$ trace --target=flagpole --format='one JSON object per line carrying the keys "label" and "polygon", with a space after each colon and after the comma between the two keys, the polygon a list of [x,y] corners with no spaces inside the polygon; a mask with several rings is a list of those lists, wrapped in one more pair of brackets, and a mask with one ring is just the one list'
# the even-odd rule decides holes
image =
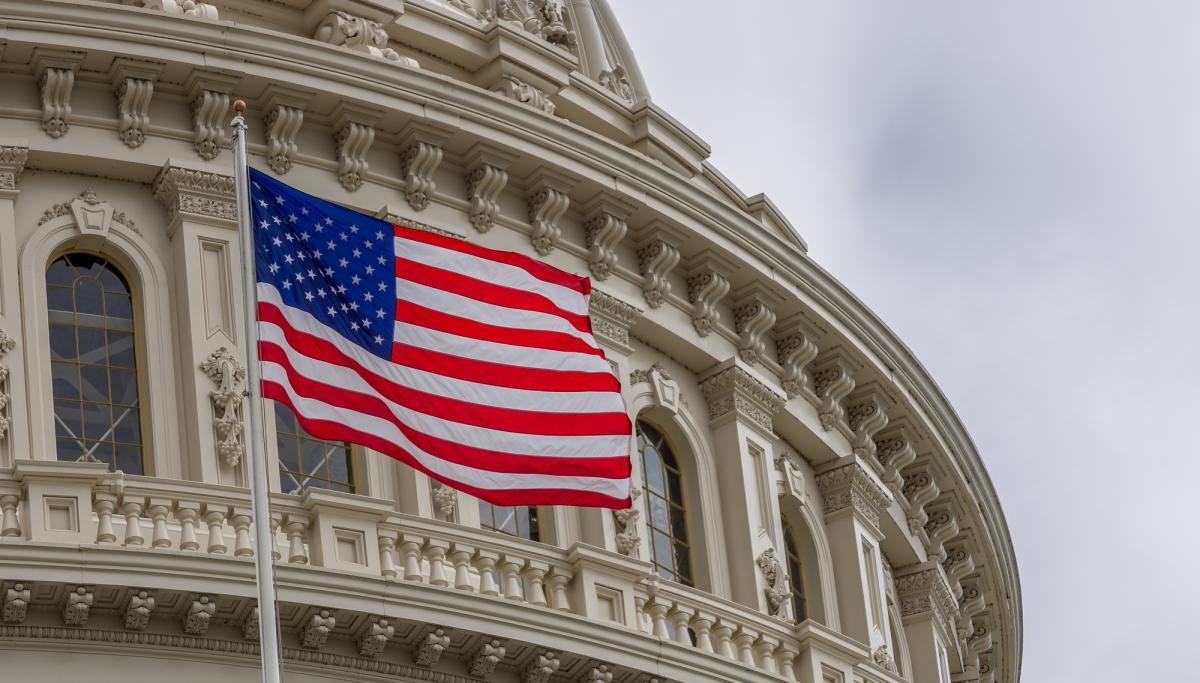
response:
{"label": "flagpole", "polygon": [[269,479],[262,438],[261,383],[257,344],[257,300],[252,221],[250,207],[246,146],[245,101],[238,100],[233,104],[236,114],[232,122],[234,142],[236,193],[242,256],[244,325],[246,330],[247,382],[246,396],[249,406],[249,421],[246,441],[256,542],[254,556],[258,597],[259,627],[263,683],[281,683],[281,673],[276,594],[273,571],[273,537],[270,526],[269,503]]}

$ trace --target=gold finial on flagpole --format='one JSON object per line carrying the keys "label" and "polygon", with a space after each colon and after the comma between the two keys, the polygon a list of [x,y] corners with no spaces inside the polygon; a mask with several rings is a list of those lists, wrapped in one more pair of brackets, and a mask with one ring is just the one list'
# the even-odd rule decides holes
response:
{"label": "gold finial on flagpole", "polygon": [[238,115],[240,115],[246,110],[247,106],[244,100],[239,99],[234,101],[233,108]]}

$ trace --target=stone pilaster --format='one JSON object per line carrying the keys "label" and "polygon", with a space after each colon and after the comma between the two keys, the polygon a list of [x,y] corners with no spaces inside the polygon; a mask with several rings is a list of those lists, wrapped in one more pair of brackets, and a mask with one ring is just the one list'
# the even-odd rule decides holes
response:
{"label": "stone pilaster", "polygon": [[20,304],[16,236],[15,205],[19,195],[18,185],[28,157],[28,143],[24,140],[6,139],[0,138],[0,468],[11,466],[16,457],[27,458],[29,446],[28,423],[26,413],[24,364],[19,360],[23,353],[18,347],[24,337],[19,310]]}
{"label": "stone pilaster", "polygon": [[947,653],[953,650],[955,640],[954,621],[957,617],[958,608],[943,570],[936,562],[926,562],[921,564],[900,568],[895,571],[896,591],[913,671],[913,680],[944,680],[943,676],[948,673]]}
{"label": "stone pilaster", "polygon": [[[236,369],[245,367],[245,331],[241,319],[241,258],[236,218],[234,177],[190,168],[168,159],[154,183],[154,195],[167,211],[168,220],[167,233],[171,241],[179,328],[183,413],[195,417],[185,422],[182,443],[185,477],[214,484],[244,485],[243,458],[236,457],[228,435],[239,430],[228,421],[241,418],[240,409],[215,403],[216,395],[236,384]],[[229,362],[219,363],[213,360],[225,358]]]}

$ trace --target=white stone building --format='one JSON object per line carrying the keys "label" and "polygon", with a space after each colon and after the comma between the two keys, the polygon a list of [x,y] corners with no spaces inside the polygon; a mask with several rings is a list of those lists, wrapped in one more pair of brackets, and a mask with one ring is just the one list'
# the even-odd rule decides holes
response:
{"label": "white stone building", "polygon": [[592,320],[637,419],[636,504],[629,512],[567,508],[497,509],[439,486],[383,456],[306,436],[284,409],[265,406],[287,681],[587,682],[706,681],[1016,683],[1021,666],[1021,598],[1015,559],[1001,508],[974,446],[932,379],[886,326],[808,256],[803,239],[765,196],[745,197],[709,163],[707,145],[654,103],[607,0],[0,0],[0,681],[257,681],[257,626],[243,427],[244,348],[229,131],[232,98],[249,102],[251,163],[308,192],[369,212],[533,256],[593,277]]}

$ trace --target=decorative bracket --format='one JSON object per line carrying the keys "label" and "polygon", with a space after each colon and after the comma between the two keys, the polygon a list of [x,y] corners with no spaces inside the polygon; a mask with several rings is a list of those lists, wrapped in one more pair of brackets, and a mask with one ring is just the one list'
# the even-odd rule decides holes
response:
{"label": "decorative bracket", "polygon": [[267,163],[276,174],[283,175],[290,170],[298,150],[296,139],[303,123],[305,109],[311,93],[288,89],[273,84],[268,86],[263,98],[266,113],[264,130],[267,144]]}
{"label": "decorative bracket", "polygon": [[41,91],[42,109],[42,129],[51,137],[57,139],[68,133],[72,112],[70,102],[76,73],[83,59],[83,53],[79,52],[36,48],[31,61]]}
{"label": "decorative bracket", "polygon": [[216,390],[210,392],[214,415],[214,426],[217,437],[217,451],[226,465],[233,467],[238,465],[245,453],[244,438],[244,424],[242,418],[242,409],[244,398],[242,387],[246,378],[246,369],[234,355],[225,347],[221,347],[212,353],[200,364],[200,368],[217,386]]}
{"label": "decorative bracket", "polygon": [[560,667],[561,663],[559,654],[551,650],[545,650],[535,655],[523,672],[522,683],[548,683],[551,677]]}
{"label": "decorative bracket", "polygon": [[429,668],[435,665],[440,659],[445,649],[449,647],[451,639],[448,630],[440,627],[434,627],[421,639],[412,654],[413,663],[420,667]]}
{"label": "decorative bracket", "polygon": [[679,246],[683,243],[684,236],[676,228],[660,222],[655,222],[642,230],[637,252],[639,261],[639,270],[643,277],[643,294],[648,305],[652,308],[659,308],[665,303],[672,289],[670,275],[680,260]]}
{"label": "decorative bracket", "polygon": [[468,667],[470,675],[475,678],[486,679],[494,672],[498,664],[504,659],[506,652],[505,641],[498,639],[485,637],[468,661]]}
{"label": "decorative bracket", "polygon": [[393,637],[395,629],[386,618],[379,616],[370,616],[357,641],[357,651],[362,657],[377,658],[383,653],[389,640]]}
{"label": "decorative bracket", "polygon": [[590,270],[594,277],[599,280],[607,279],[615,268],[618,260],[616,249],[625,236],[628,230],[627,220],[634,211],[634,207],[607,193],[602,192],[585,204],[585,213],[587,217],[584,224],[586,243],[589,251],[587,258]]}
{"label": "decorative bracket", "polygon": [[718,305],[730,291],[731,285],[727,275],[733,271],[732,263],[709,249],[690,260],[688,267],[688,299],[692,306],[691,321],[698,335],[702,337],[708,336],[719,322],[721,314]]}
{"label": "decorative bracket", "polygon": [[762,362],[765,358],[766,346],[765,336],[774,326],[777,319],[775,309],[783,299],[759,282],[754,282],[735,293],[734,322],[736,331],[739,336],[739,354],[744,361],[752,365]]}
{"label": "decorative bracket", "polygon": [[468,211],[472,225],[480,234],[490,230],[499,212],[498,199],[508,180],[507,167],[515,160],[514,156],[481,144],[476,144],[466,153]]}
{"label": "decorative bracket", "polygon": [[782,369],[781,379],[783,388],[789,399],[805,394],[812,394],[812,383],[805,368],[818,356],[819,349],[816,342],[818,335],[815,328],[801,315],[797,314],[786,319],[777,327],[776,346],[777,356]]}
{"label": "decorative bracket", "polygon": [[947,552],[944,543],[959,533],[957,517],[949,500],[926,510],[928,518],[923,527],[928,539],[927,550],[931,559],[941,563],[947,559]]}
{"label": "decorative bracket", "polygon": [[31,596],[31,591],[28,583],[16,582],[6,588],[3,599],[3,605],[0,617],[5,623],[22,623],[26,617]]}
{"label": "decorative bracket", "polygon": [[156,599],[149,591],[140,590],[130,596],[124,612],[124,625],[127,630],[141,631],[146,629],[151,615],[156,605]]}
{"label": "decorative bracket", "polygon": [[84,626],[88,620],[91,607],[94,601],[94,593],[88,586],[76,586],[68,595],[63,611],[63,618],[65,626]]}
{"label": "decorative bracket", "polygon": [[194,149],[201,158],[210,161],[218,157],[221,150],[229,145],[231,136],[227,120],[230,108],[230,97],[238,77],[216,72],[194,71],[184,86],[192,104],[194,132]]}
{"label": "decorative bracket", "polygon": [[339,181],[345,189],[352,192],[358,190],[362,185],[369,167],[366,156],[375,138],[374,125],[379,116],[378,112],[343,103],[338,105],[333,117],[334,123],[336,151],[339,165],[337,173]]}
{"label": "decorative bracket", "polygon": [[902,495],[904,484],[904,478],[901,471],[916,459],[915,438],[912,431],[904,422],[882,429],[874,440],[876,448],[875,457],[883,468],[882,479],[894,493]]}
{"label": "decorative bracket", "polygon": [[163,68],[163,64],[120,57],[114,60],[111,72],[113,85],[116,89],[118,112],[119,137],[125,145],[131,148],[138,148],[144,143],[147,129],[150,121],[149,109],[154,91],[154,86]]}
{"label": "decorative bracket", "polygon": [[925,505],[934,499],[939,495],[940,490],[929,462],[921,462],[904,471],[902,493],[909,503],[909,510],[907,516],[908,525],[911,533],[919,534],[928,520],[928,516],[924,509]]}
{"label": "decorative bracket", "polygon": [[851,445],[855,456],[876,463],[876,450],[874,435],[888,424],[887,412],[894,403],[876,383],[859,388],[846,399],[846,419],[851,435]]}
{"label": "decorative bracket", "polygon": [[423,124],[413,123],[401,135],[401,173],[404,180],[404,193],[409,206],[416,211],[422,211],[427,207],[436,189],[434,174],[443,157],[443,146],[450,137],[446,131]]}
{"label": "decorative bracket", "polygon": [[543,168],[536,171],[527,182],[530,192],[527,199],[531,229],[530,241],[539,255],[548,256],[561,236],[561,228],[557,224],[568,208],[570,200],[568,194],[575,182],[563,175]]}
{"label": "decorative bracket", "polygon": [[182,625],[184,632],[190,635],[201,636],[207,632],[212,619],[216,615],[217,606],[207,595],[201,595],[192,601],[184,616]]}
{"label": "decorative bracket", "polygon": [[855,368],[846,354],[839,347],[822,353],[814,364],[813,373],[813,390],[819,400],[818,411],[822,426],[827,432],[844,423],[845,413],[842,401],[854,388],[855,384],[854,376]]}
{"label": "decorative bracket", "polygon": [[329,635],[336,626],[336,618],[329,609],[320,609],[309,615],[301,633],[301,646],[308,649],[319,649],[325,644]]}

